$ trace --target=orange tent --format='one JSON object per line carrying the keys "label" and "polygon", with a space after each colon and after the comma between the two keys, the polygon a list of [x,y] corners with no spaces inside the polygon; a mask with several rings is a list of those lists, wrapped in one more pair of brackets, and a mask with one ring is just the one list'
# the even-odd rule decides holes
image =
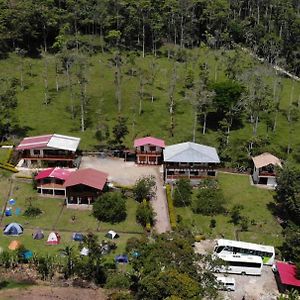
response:
{"label": "orange tent", "polygon": [[8,247],[10,250],[18,250],[22,245],[22,243],[21,242],[17,240],[13,240],[13,242],[12,240]]}

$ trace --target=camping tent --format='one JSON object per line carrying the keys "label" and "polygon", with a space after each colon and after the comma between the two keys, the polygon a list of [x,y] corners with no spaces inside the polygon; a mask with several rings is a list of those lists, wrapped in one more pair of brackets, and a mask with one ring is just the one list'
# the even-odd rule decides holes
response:
{"label": "camping tent", "polygon": [[15,223],[11,223],[7,225],[6,225],[3,231],[4,234],[7,235],[13,236],[17,236],[23,233],[23,227],[19,224]]}
{"label": "camping tent", "polygon": [[38,240],[40,240],[44,238],[44,235],[42,230],[41,229],[37,229],[32,235],[33,239]]}
{"label": "camping tent", "polygon": [[8,247],[10,250],[17,250],[22,246],[21,242],[17,240],[13,240],[13,242],[12,240]]}
{"label": "camping tent", "polygon": [[24,250],[21,254],[22,259],[25,261],[26,261],[30,260],[33,256],[33,255],[32,251],[28,250]]}
{"label": "camping tent", "polygon": [[73,233],[72,238],[74,241],[78,241],[82,242],[84,237],[83,234],[79,233]]}
{"label": "camping tent", "polygon": [[116,264],[117,263],[128,263],[128,259],[127,255],[119,255],[115,257]]}
{"label": "camping tent", "polygon": [[119,237],[119,236],[115,231],[112,230],[108,231],[109,232],[105,235],[107,238],[114,239]]}
{"label": "camping tent", "polygon": [[85,247],[84,246],[80,252],[80,255],[87,256],[88,256],[89,252],[89,249]]}
{"label": "camping tent", "polygon": [[56,232],[51,232],[48,237],[47,242],[48,245],[56,245],[60,243],[60,235]]}

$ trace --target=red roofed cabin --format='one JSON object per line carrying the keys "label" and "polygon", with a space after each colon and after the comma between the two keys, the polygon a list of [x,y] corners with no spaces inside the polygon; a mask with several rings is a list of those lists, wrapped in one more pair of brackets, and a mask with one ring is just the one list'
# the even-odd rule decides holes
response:
{"label": "red roofed cabin", "polygon": [[53,134],[39,136],[29,137],[24,138],[21,142],[16,148],[19,153],[21,159],[23,159],[23,163],[22,166],[26,167],[30,167],[34,164],[42,166],[42,162],[47,164],[47,166],[65,166],[70,167],[77,166],[75,161],[76,157],[76,153],[80,140],[80,138],[62,135]]}
{"label": "red roofed cabin", "polygon": [[155,138],[153,137],[143,137],[145,138],[141,138],[135,139],[134,144],[136,155],[136,163],[139,164],[149,164],[154,165],[161,164],[162,162],[162,157],[163,149],[165,148],[165,144],[164,140]]}
{"label": "red roofed cabin", "polygon": [[66,202],[67,206],[71,207],[73,206],[77,207],[82,205],[87,206],[91,205],[102,193],[105,189],[107,185],[107,180],[108,174],[103,172],[102,172],[89,168],[85,169],[80,169],[76,171],[71,173],[69,177],[65,180],[64,186],[66,190]]}
{"label": "red roofed cabin", "polygon": [[275,276],[278,286],[280,292],[284,292],[287,290],[295,289],[300,290],[300,281],[296,276],[296,265],[287,263],[285,262],[276,262],[276,271]]}
{"label": "red roofed cabin", "polygon": [[60,197],[65,198],[66,195],[66,191],[64,185],[65,180],[68,178],[72,171],[66,169],[56,168],[49,168],[38,173],[35,178],[38,193],[39,193],[44,196]]}

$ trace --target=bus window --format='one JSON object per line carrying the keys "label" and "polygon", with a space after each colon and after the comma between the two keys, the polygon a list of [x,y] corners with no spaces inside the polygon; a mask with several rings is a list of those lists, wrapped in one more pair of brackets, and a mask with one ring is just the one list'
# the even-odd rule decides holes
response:
{"label": "bus window", "polygon": [[215,252],[218,253],[222,252],[222,251],[224,248],[224,246],[220,246],[216,248]]}

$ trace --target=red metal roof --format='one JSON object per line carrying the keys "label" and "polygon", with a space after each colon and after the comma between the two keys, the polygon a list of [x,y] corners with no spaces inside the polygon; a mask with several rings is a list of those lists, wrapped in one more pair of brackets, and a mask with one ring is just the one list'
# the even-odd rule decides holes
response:
{"label": "red metal roof", "polygon": [[69,177],[65,180],[64,187],[67,187],[76,185],[81,184],[92,187],[97,189],[102,190],[107,180],[108,174],[91,168],[86,168],[88,169],[81,169],[71,173]]}
{"label": "red metal roof", "polygon": [[50,140],[52,138],[53,134],[50,134],[46,135],[32,137],[28,137],[24,138],[16,148],[16,150],[34,149],[45,148]]}
{"label": "red metal roof", "polygon": [[44,170],[38,173],[36,177],[35,176],[35,180],[37,180],[49,177],[55,178],[63,180],[65,180],[69,177],[72,172],[66,169],[58,168],[50,168],[45,170]]}
{"label": "red metal roof", "polygon": [[300,280],[296,278],[296,267],[295,265],[283,262],[277,262],[276,264],[280,279],[281,283],[285,285],[295,286],[300,287]]}
{"label": "red metal roof", "polygon": [[146,137],[135,139],[134,143],[134,147],[136,147],[143,146],[148,144],[156,146],[163,148],[165,148],[165,144],[164,140],[148,136],[150,137]]}

